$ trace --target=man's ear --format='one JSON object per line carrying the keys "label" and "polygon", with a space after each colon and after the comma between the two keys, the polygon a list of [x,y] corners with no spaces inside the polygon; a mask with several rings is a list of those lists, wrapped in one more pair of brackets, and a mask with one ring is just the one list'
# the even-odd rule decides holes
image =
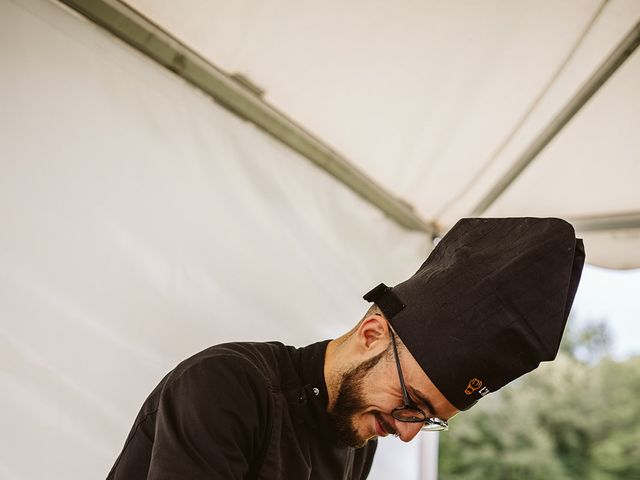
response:
{"label": "man's ear", "polygon": [[386,349],[389,341],[389,327],[385,318],[378,314],[371,314],[364,319],[359,325],[356,333],[360,346],[366,351],[374,350],[374,351]]}

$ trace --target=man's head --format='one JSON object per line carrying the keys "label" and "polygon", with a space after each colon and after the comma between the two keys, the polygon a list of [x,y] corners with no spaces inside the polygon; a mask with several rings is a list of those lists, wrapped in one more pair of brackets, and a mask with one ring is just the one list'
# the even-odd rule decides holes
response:
{"label": "man's head", "polygon": [[391,341],[391,328],[399,337],[398,357],[410,402],[429,416],[447,420],[459,411],[469,408],[479,399],[536,367],[541,361],[554,359],[576,291],[584,261],[584,251],[570,224],[558,219],[510,218],[506,219],[463,219],[442,240],[415,274],[406,281],[392,288],[380,285],[366,295],[365,299],[375,303],[356,327],[346,335],[329,344],[325,373],[330,395],[330,408],[343,441],[351,445],[361,445],[372,437],[395,433],[404,441],[410,441],[420,430],[421,424],[401,422],[391,413],[406,404]]}

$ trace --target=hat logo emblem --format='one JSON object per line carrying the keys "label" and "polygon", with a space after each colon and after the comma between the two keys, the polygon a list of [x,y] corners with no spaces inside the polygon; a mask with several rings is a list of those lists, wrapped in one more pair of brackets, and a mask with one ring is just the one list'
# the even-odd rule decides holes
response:
{"label": "hat logo emblem", "polygon": [[482,381],[476,378],[472,378],[469,382],[465,390],[466,395],[470,395],[477,390],[481,388],[483,384]]}

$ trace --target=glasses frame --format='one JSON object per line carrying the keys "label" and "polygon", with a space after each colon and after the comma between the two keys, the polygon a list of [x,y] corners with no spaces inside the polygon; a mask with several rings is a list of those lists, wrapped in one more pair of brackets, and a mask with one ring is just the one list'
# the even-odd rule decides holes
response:
{"label": "glasses frame", "polygon": [[[430,417],[421,409],[417,405],[411,398],[408,393],[406,388],[400,363],[398,351],[394,332],[389,328],[400,384],[403,396],[404,405],[393,410],[391,414],[396,420],[407,423],[424,423],[420,430],[427,431],[447,431],[449,427],[448,422],[437,417]],[[410,414],[405,416],[402,412]]]}

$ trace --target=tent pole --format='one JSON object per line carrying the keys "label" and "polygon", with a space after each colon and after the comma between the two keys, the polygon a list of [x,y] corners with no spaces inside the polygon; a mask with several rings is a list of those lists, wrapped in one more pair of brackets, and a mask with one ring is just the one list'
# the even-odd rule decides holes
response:
{"label": "tent pole", "polygon": [[476,206],[472,211],[471,216],[480,216],[495,202],[575,115],[634,51],[640,42],[640,22],[638,22],[573,97],[521,154],[511,167]]}
{"label": "tent pole", "polygon": [[435,226],[421,219],[409,204],[394,196],[344,157],[261,98],[262,91],[251,86],[249,80],[222,71],[137,12],[118,0],[58,0],[81,14],[200,89],[229,111],[253,123],[264,131],[311,161],[405,228],[424,232],[434,236]]}
{"label": "tent pole", "polygon": [[419,480],[438,480],[439,446],[439,432],[422,432],[420,440],[420,467]]}

